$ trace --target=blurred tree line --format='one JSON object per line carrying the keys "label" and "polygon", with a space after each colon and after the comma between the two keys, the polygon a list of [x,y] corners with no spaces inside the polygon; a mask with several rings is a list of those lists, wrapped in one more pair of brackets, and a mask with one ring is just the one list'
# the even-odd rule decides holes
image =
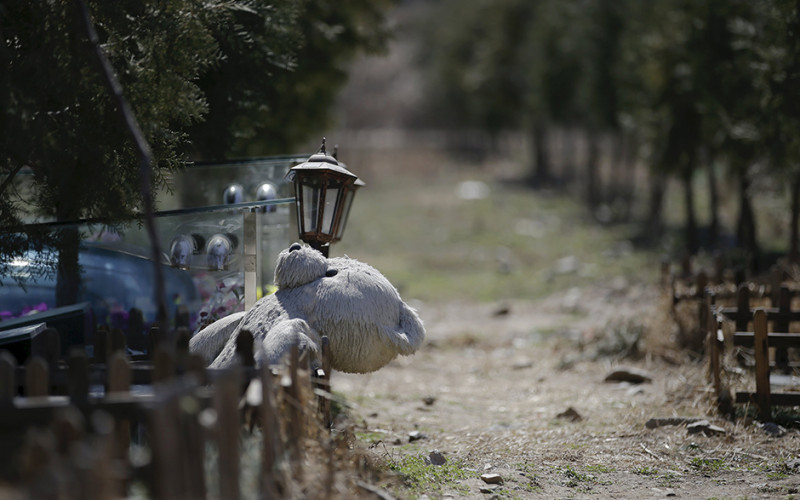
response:
{"label": "blurred tree line", "polygon": [[[151,188],[155,193],[167,186],[169,174],[193,159],[214,159],[284,153],[328,125],[330,105],[346,78],[345,63],[362,51],[383,50],[388,35],[383,15],[387,2],[368,0],[209,0],[86,1],[100,43],[152,150]],[[9,276],[13,259],[22,257],[27,250],[58,251],[59,304],[73,303],[77,293],[78,247],[80,236],[76,229],[47,233],[23,225],[31,219],[69,221],[90,218],[112,226],[143,210],[136,150],[109,92],[82,19],[80,2],[71,0],[0,0],[0,255],[0,275]]]}
{"label": "blurred tree line", "polygon": [[650,169],[649,208],[644,218],[649,230],[657,236],[662,231],[665,180],[672,177],[681,181],[686,215],[684,237],[687,252],[696,253],[700,247],[693,180],[699,175],[708,175],[709,218],[708,244],[716,248],[720,239],[718,175],[737,187],[738,196],[736,242],[755,266],[760,253],[752,204],[754,175],[769,175],[788,188],[791,212],[789,255],[797,262],[800,192],[800,2],[785,0],[557,0],[441,0],[425,31],[423,63],[430,75],[430,115],[447,118],[440,125],[478,127],[494,135],[506,130],[524,130],[532,146],[529,182],[534,185],[552,185],[555,180],[547,136],[557,129],[581,130],[588,150],[578,167],[567,162],[561,168],[577,168],[573,175],[582,177],[585,202],[594,210],[602,200],[598,180],[598,158],[601,138],[614,137],[617,179],[632,175],[629,169],[636,154]]}

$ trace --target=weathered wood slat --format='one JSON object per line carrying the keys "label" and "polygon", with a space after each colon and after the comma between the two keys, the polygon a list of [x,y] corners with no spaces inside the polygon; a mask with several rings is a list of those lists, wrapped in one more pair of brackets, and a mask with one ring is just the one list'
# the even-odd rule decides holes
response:
{"label": "weathered wood slat", "polygon": [[[780,347],[784,348],[793,347],[800,347],[800,333],[768,333],[768,342],[770,347]],[[754,332],[735,332],[733,338],[733,343],[735,346],[748,347],[753,347],[754,343]]]}
{"label": "weathered wood slat", "polygon": [[768,334],[766,313],[762,310],[756,310],[754,314],[754,345],[756,361],[756,389],[758,396],[758,405],[761,418],[767,421],[771,420],[770,382],[769,379],[769,353]]}
{"label": "weathered wood slat", "polygon": [[217,389],[214,396],[214,404],[217,414],[217,420],[215,432],[219,457],[218,461],[219,475],[220,498],[239,498],[240,455],[239,451],[240,427],[240,421],[238,407],[241,383],[241,373],[237,366],[217,383]]}
{"label": "weathered wood slat", "polygon": [[26,365],[27,370],[26,377],[26,385],[27,390],[26,395],[30,397],[36,397],[47,396],[49,392],[49,385],[48,366],[44,359],[37,357],[28,358]]}
{"label": "weathered wood slat", "polygon": [[[781,320],[787,320],[791,322],[800,321],[800,310],[792,310],[787,314],[781,312],[779,308],[775,307],[767,307],[763,309],[767,316],[768,321]],[[741,316],[738,312],[740,308],[736,307],[723,307],[716,310],[728,319],[736,321]],[[753,310],[746,310],[744,314],[748,321],[752,321],[753,315]],[[741,327],[737,326],[737,330],[746,330],[747,326]]]}
{"label": "weathered wood slat", "polygon": [[[800,405],[800,393],[770,393],[770,400],[773,405],[780,406],[795,406]],[[758,394],[749,392],[740,391],[736,393],[736,403],[743,404],[747,403],[758,404]]]}

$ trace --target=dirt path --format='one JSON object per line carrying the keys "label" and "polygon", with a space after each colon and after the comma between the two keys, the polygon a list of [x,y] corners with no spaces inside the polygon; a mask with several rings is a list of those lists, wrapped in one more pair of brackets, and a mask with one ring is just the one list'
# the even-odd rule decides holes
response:
{"label": "dirt path", "polygon": [[[571,291],[537,303],[518,302],[483,305],[452,303],[419,305],[428,333],[425,345],[415,356],[399,359],[377,373],[366,375],[334,374],[333,387],[349,401],[359,440],[373,456],[399,469],[408,457],[428,457],[436,450],[447,460],[444,477],[464,476],[441,485],[420,471],[416,487],[387,482],[383,486],[397,496],[441,498],[796,498],[800,490],[800,433],[793,428],[780,438],[771,437],[752,423],[723,421],[710,407],[702,365],[669,363],[670,356],[642,355],[635,359],[619,359],[619,349],[642,327],[665,320],[656,288],[619,286]],[[711,417],[711,423],[725,429],[725,435],[689,434],[684,424],[647,429],[647,419],[672,416]],[[650,374],[652,382],[637,384],[603,381],[612,370],[627,366]],[[666,339],[642,339],[637,346],[646,353]],[[503,484],[489,485],[479,478],[483,474],[498,474]]]}

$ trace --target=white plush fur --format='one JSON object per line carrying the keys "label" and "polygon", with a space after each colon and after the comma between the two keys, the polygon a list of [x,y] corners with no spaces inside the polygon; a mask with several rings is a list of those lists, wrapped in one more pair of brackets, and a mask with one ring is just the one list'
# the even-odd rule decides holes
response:
{"label": "white plush fur", "polygon": [[198,332],[190,341],[191,350],[202,354],[212,368],[229,367],[235,360],[235,337],[242,328],[252,332],[256,341],[256,362],[276,364],[297,344],[313,356],[320,351],[321,336],[329,337],[331,367],[342,372],[363,373],[374,371],[384,366],[398,355],[411,355],[418,349],[424,338],[424,327],[417,313],[403,302],[394,286],[378,271],[365,263],[345,257],[327,259],[319,252],[305,245],[294,244],[278,256],[275,274],[277,292],[261,299],[247,312],[229,316]]}

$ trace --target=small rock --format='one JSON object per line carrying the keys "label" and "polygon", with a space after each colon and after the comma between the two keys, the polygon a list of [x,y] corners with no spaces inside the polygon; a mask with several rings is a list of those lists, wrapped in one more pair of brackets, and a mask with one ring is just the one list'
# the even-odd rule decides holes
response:
{"label": "small rock", "polygon": [[786,434],[786,429],[779,425],[772,422],[766,422],[761,427],[764,432],[774,437],[781,437]]}
{"label": "small rock", "polygon": [[479,492],[485,494],[489,494],[493,493],[498,489],[497,486],[481,486]]}
{"label": "small rock", "polygon": [[503,484],[503,478],[499,474],[493,473],[485,473],[480,476],[481,480],[488,484]]}
{"label": "small rock", "polygon": [[652,377],[647,373],[640,370],[629,368],[622,368],[613,371],[606,376],[604,380],[607,382],[626,382],[636,384],[652,382]]}
{"label": "small rock", "polygon": [[723,435],[727,432],[723,428],[716,426],[712,424],[707,420],[701,420],[687,425],[687,430],[688,434],[704,433],[707,435]]}
{"label": "small rock", "polygon": [[520,361],[515,363],[512,367],[513,370],[520,370],[527,369],[533,367],[533,363],[534,362],[530,361],[525,360],[527,361]]}
{"label": "small rock", "polygon": [[700,421],[705,419],[697,417],[656,417],[648,420],[645,424],[646,428],[651,429],[663,426],[667,426],[689,424]]}
{"label": "small rock", "polygon": [[419,431],[416,430],[414,431],[409,432],[408,436],[409,438],[409,442],[413,442],[422,439],[426,439],[427,435]]}
{"label": "small rock", "polygon": [[437,398],[433,396],[427,396],[423,398],[424,405],[431,406],[436,402]]}
{"label": "small rock", "polygon": [[556,415],[556,418],[561,419],[565,419],[574,422],[581,421],[582,417],[573,407],[569,407],[568,409]]}
{"label": "small rock", "polygon": [[436,449],[429,454],[428,458],[429,464],[437,466],[444,465],[447,461],[443,454]]}
{"label": "small rock", "polygon": [[496,317],[500,316],[504,316],[509,314],[511,310],[509,306],[505,305],[501,305],[493,311],[492,316]]}

